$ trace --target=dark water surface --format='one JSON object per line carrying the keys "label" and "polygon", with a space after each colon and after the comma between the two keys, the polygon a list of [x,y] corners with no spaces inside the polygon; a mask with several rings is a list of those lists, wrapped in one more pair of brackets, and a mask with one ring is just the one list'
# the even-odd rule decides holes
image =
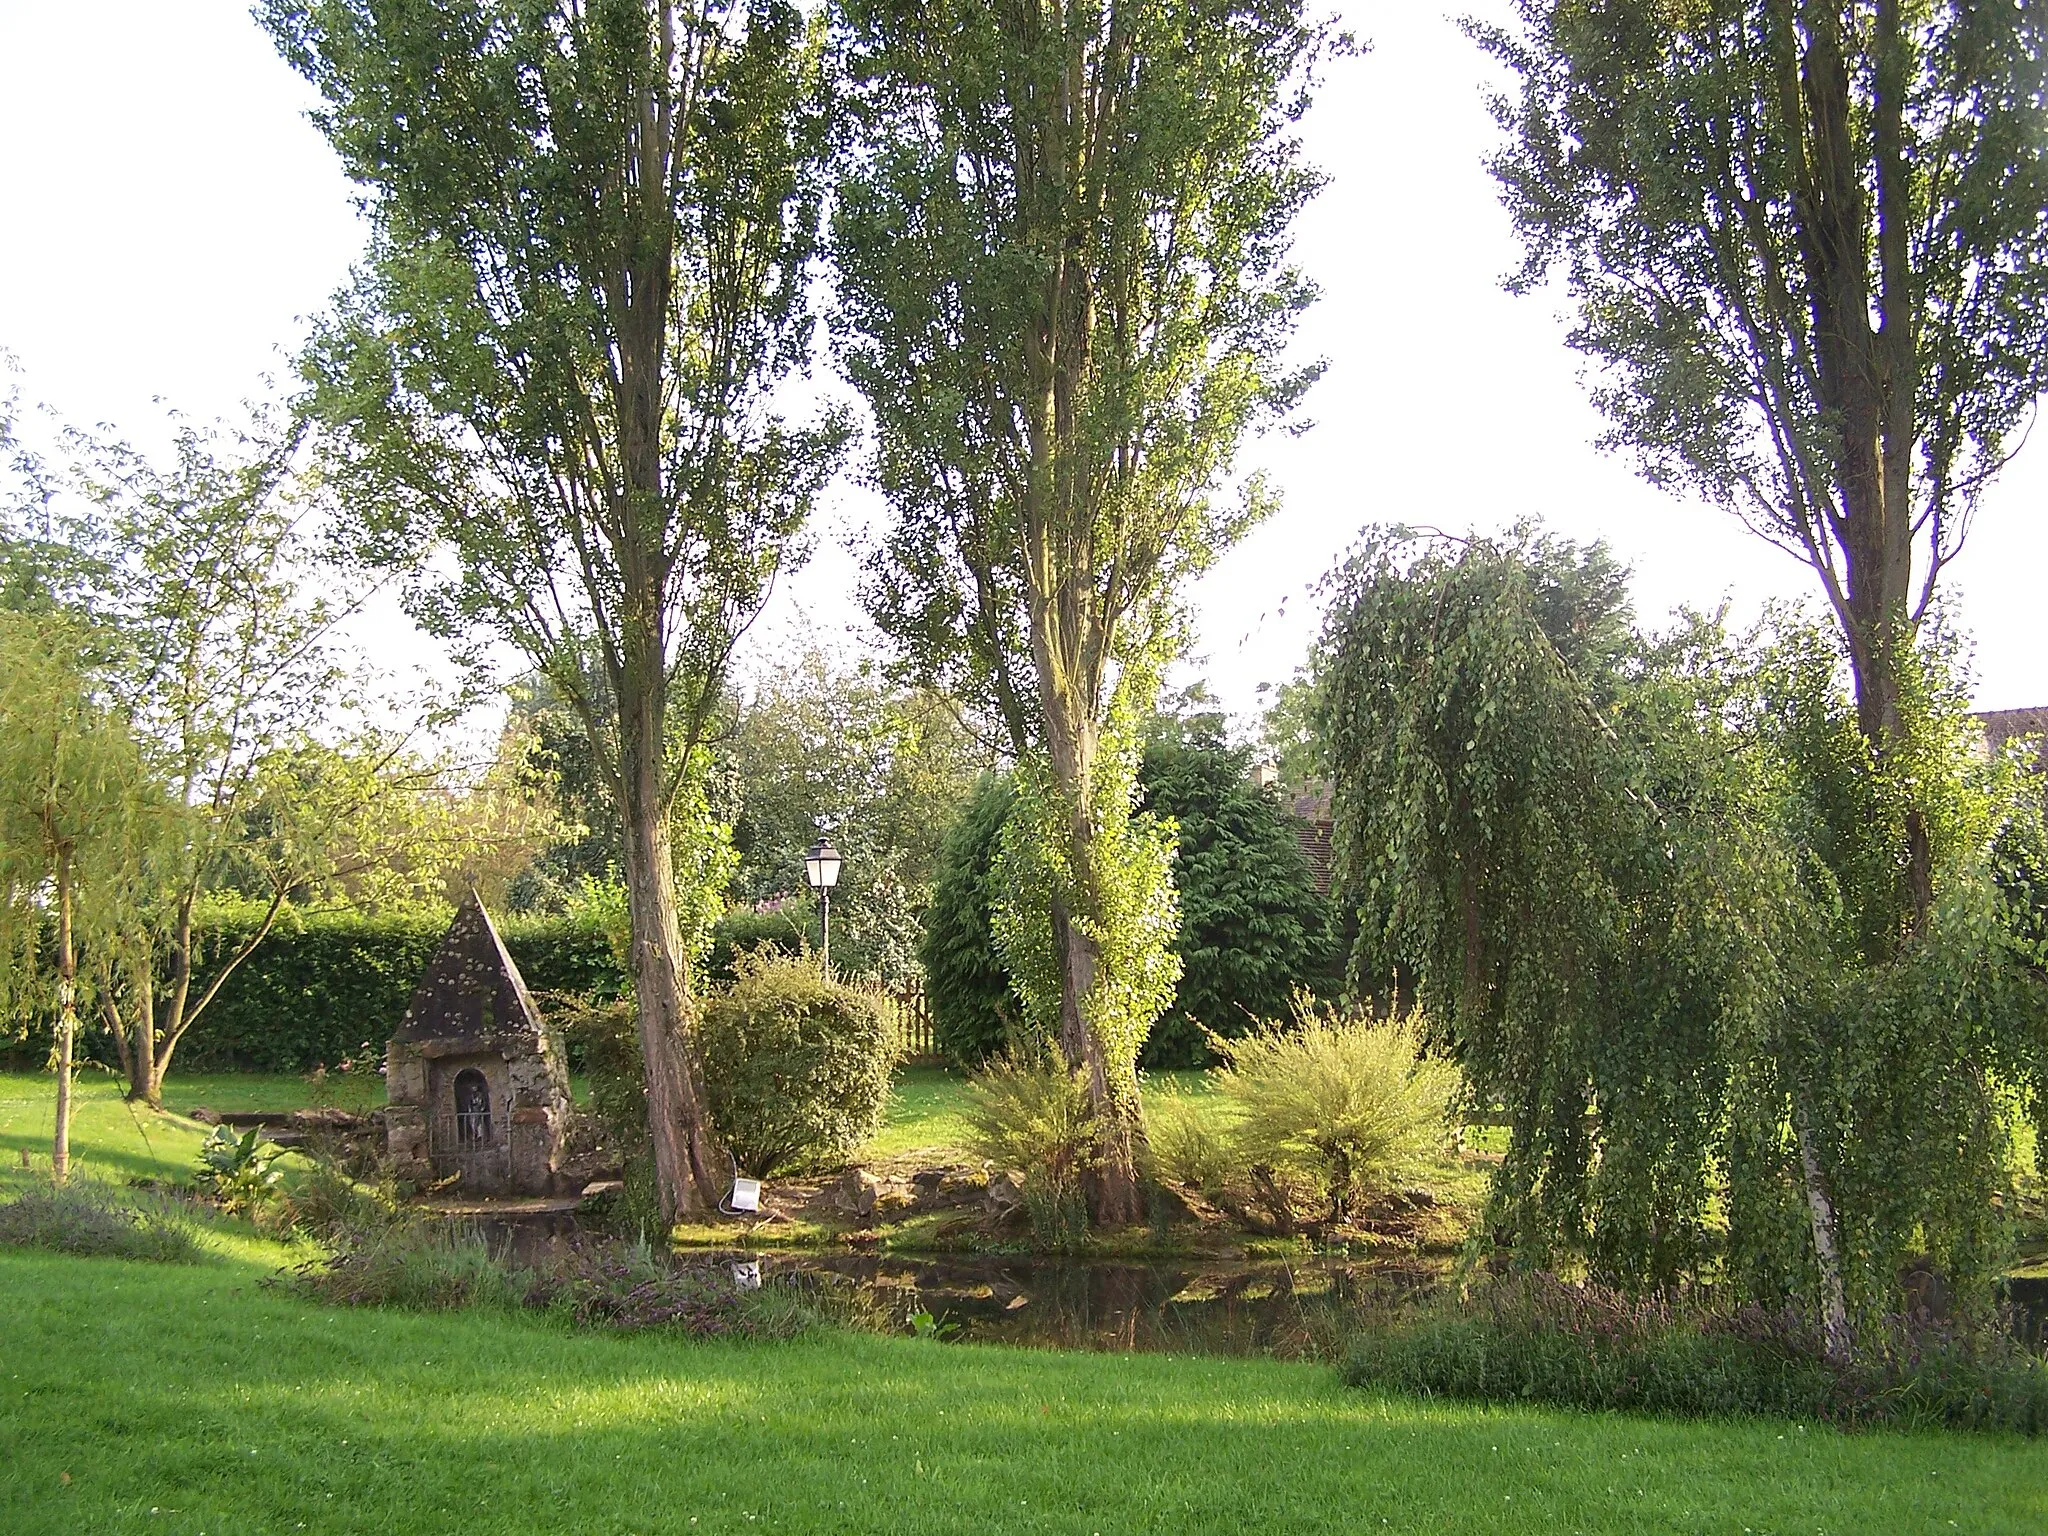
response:
{"label": "dark water surface", "polygon": [[[1306,1254],[1287,1260],[1087,1260],[1037,1255],[910,1255],[746,1250],[680,1252],[678,1263],[730,1263],[745,1278],[834,1289],[907,1330],[915,1326],[954,1339],[1062,1349],[1330,1357],[1368,1319],[1395,1317],[1440,1293],[1451,1262],[1418,1258],[1357,1259]],[[583,1238],[571,1211],[557,1211],[475,1223],[487,1241],[520,1263]],[[2048,1344],[2048,1279],[2014,1278],[2004,1285],[2015,1331],[2032,1348]]]}
{"label": "dark water surface", "polygon": [[906,1320],[925,1312],[944,1337],[1064,1349],[1222,1353],[1294,1356],[1331,1354],[1364,1315],[1398,1312],[1439,1289],[1447,1266],[1419,1261],[1366,1261],[1305,1256],[1285,1262],[1189,1259],[1142,1262],[989,1255],[922,1257],[892,1255],[756,1255],[766,1277],[808,1277],[825,1284],[854,1284],[891,1316]]}

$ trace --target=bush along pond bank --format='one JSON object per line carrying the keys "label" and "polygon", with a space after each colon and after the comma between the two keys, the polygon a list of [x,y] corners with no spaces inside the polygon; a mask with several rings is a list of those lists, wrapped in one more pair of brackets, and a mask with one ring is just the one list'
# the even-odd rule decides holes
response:
{"label": "bush along pond bank", "polygon": [[1661,1302],[1630,1299],[1600,1287],[1539,1275],[1494,1278],[1356,1334],[1342,1368],[1348,1385],[1470,1402],[1538,1403],[1561,1407],[1696,1417],[1767,1416],[1853,1427],[1889,1425],[2011,1431],[2035,1437],[2048,1431],[2048,1363],[2025,1341],[2039,1336],[2039,1319],[2008,1305],[2007,1316],[1964,1328],[1927,1316],[1889,1318],[1873,1343],[1847,1364],[1827,1360],[1818,1328],[1795,1312],[1719,1307],[1707,1300]]}

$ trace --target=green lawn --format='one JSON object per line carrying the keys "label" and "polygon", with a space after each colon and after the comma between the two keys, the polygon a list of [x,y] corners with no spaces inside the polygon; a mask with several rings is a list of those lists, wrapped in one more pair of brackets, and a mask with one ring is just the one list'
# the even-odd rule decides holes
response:
{"label": "green lawn", "polygon": [[660,1532],[1369,1532],[2033,1532],[2048,1528],[2048,1449],[1967,1435],[1845,1435],[1781,1423],[1697,1424],[1427,1404],[1347,1392],[1326,1368],[1261,1362],[1040,1353],[833,1334],[786,1344],[725,1344],[567,1333],[519,1317],[419,1315],[321,1308],[256,1284],[262,1262],[253,1243],[208,1267],[167,1267],[0,1252],[0,1529],[15,1535],[138,1532],[159,1536],[495,1530],[605,1536]]}
{"label": "green lawn", "polygon": [[[882,1158],[927,1148],[959,1148],[967,1127],[962,1113],[967,1099],[964,1075],[942,1068],[911,1067],[898,1071],[886,1126],[863,1150],[866,1157]],[[1192,1071],[1172,1071],[1149,1074],[1142,1089],[1147,1099],[1162,1093],[1200,1094],[1209,1090],[1205,1074]]]}
{"label": "green lawn", "polygon": [[[74,1157],[112,1177],[184,1176],[206,1129],[183,1117],[201,1105],[222,1112],[293,1109],[313,1103],[317,1095],[304,1077],[288,1074],[171,1074],[164,1094],[169,1116],[150,1114],[123,1101],[124,1079],[101,1071],[87,1071],[77,1077],[73,1134]],[[865,1150],[866,1157],[881,1158],[929,1148],[958,1148],[964,1133],[965,1084],[961,1075],[936,1068],[907,1068],[898,1073],[886,1125]],[[17,1167],[21,1149],[47,1161],[54,1115],[54,1078],[48,1073],[0,1072],[0,1158]],[[361,1111],[381,1102],[381,1090],[338,1081],[317,1098]],[[1147,1091],[1203,1091],[1200,1073],[1161,1073],[1148,1079]]]}
{"label": "green lawn", "polygon": [[[117,1180],[145,1177],[187,1179],[208,1129],[177,1114],[158,1114],[125,1102],[125,1079],[90,1071],[76,1078],[71,1138],[73,1158],[81,1168]],[[9,1172],[18,1172],[24,1150],[47,1172],[54,1124],[54,1078],[50,1073],[0,1073],[0,1160]],[[175,1108],[210,1102],[223,1109],[241,1107],[216,1094],[215,1099],[193,1098],[173,1078],[166,1104]],[[296,1083],[302,1102],[306,1084],[297,1079],[258,1078],[260,1083]],[[231,1079],[193,1079],[197,1087],[239,1081]]]}

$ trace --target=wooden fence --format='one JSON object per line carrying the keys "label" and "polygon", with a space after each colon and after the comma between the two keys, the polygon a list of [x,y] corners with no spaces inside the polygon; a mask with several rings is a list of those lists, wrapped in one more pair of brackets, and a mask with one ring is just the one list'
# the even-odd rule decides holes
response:
{"label": "wooden fence", "polygon": [[938,1056],[934,1041],[930,1008],[922,977],[912,977],[900,983],[864,982],[856,984],[881,1004],[894,1029],[899,1057],[910,1062],[935,1061]]}

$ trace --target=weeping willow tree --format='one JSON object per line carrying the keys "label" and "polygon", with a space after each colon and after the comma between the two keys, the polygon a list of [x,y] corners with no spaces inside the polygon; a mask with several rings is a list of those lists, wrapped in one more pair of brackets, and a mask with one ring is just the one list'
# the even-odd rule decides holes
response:
{"label": "weeping willow tree", "polygon": [[1137,733],[1173,638],[1176,591],[1268,509],[1267,497],[1229,495],[1226,483],[1240,442],[1291,408],[1313,377],[1281,356],[1311,290],[1286,260],[1292,220],[1315,186],[1293,131],[1321,35],[1295,3],[1217,3],[851,0],[841,7],[858,127],[834,229],[849,370],[870,403],[878,432],[874,474],[895,518],[872,572],[870,609],[915,671],[972,700],[1003,727],[1020,768],[997,928],[1019,995],[1087,1081],[1102,1134],[1094,1204],[1098,1220],[1136,1216],[1137,1050],[1172,994],[1174,913],[1168,829],[1134,814]]}
{"label": "weeping willow tree", "polygon": [[150,836],[168,811],[168,800],[152,782],[136,738],[86,664],[88,641],[82,628],[55,614],[0,611],[0,854],[0,1013],[52,1019],[57,1080],[52,1165],[58,1183],[68,1175],[72,1072],[79,1015],[80,949],[115,945],[133,903]]}
{"label": "weeping willow tree", "polygon": [[[1838,641],[1788,615],[1738,644],[1699,617],[1654,640],[1633,625],[1620,572],[1604,553],[1524,533],[1503,542],[1377,537],[1337,575],[1316,692],[1320,734],[1336,783],[1340,852],[1359,903],[1361,976],[1409,976],[1481,1101],[1506,1107],[1512,1127],[1489,1219],[1527,1264],[1585,1263],[1597,1277],[1640,1292],[1717,1276],[1751,1299],[1807,1305],[1832,1356],[1847,1358],[1861,1326],[1899,1305],[1899,1270],[1916,1257],[1941,1269],[1961,1296],[1985,1304],[2004,1233],[1996,1207],[2010,1152],[2006,1100],[2041,1105],[2048,998],[1999,882],[1995,851],[2039,818],[2005,764],[1983,764],[1940,653],[1923,646],[1901,689],[1902,737],[1874,771]],[[1933,895],[1925,926],[1902,947],[1896,937],[1896,892],[1910,814],[1926,827]]]}

